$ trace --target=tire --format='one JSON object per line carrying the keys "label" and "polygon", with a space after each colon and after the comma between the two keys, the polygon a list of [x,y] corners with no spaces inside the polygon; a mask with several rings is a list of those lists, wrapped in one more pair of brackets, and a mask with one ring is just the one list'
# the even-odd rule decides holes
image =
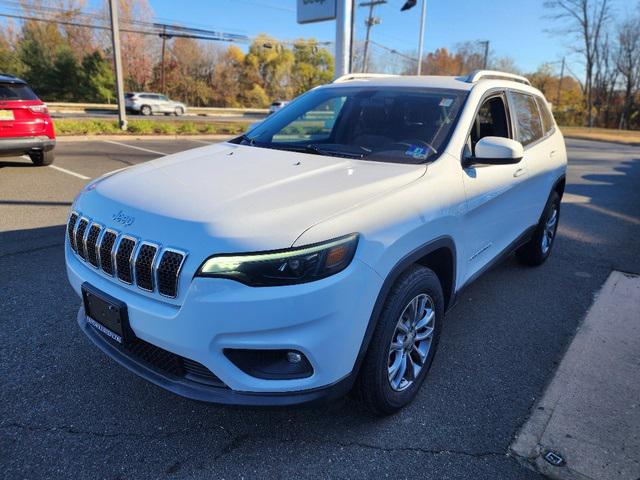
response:
{"label": "tire", "polygon": [[152,110],[150,106],[146,105],[143,105],[140,110],[141,115],[146,116],[148,116],[152,114]]}
{"label": "tire", "polygon": [[182,116],[184,113],[184,109],[181,107],[176,107],[174,112],[176,116]]}
{"label": "tire", "polygon": [[530,240],[516,251],[516,257],[523,264],[531,266],[538,266],[545,262],[550,255],[553,246],[560,217],[560,196],[554,191],[550,195],[539,222]]}
{"label": "tire", "polygon": [[[412,401],[417,394],[431,366],[438,344],[444,316],[444,298],[441,285],[435,273],[426,267],[416,265],[411,267],[399,277],[391,289],[386,299],[360,371],[355,388],[357,396],[367,409],[379,415],[388,415],[394,413]],[[428,317],[434,319],[426,323],[427,327],[418,328],[405,334],[400,326],[404,319],[409,317],[406,310],[414,299],[423,299],[430,309],[425,308],[418,318],[422,318],[423,324]],[[416,377],[405,379],[404,376],[411,377],[409,366],[414,362],[418,365],[423,354],[424,360]],[[395,374],[391,373],[402,355],[407,358],[403,378],[398,381],[402,368],[402,359]],[[414,335],[415,331],[423,337],[430,327],[431,335],[420,342]],[[420,355],[415,349],[416,345],[421,351]],[[392,340],[395,346],[392,352]],[[411,350],[408,354],[402,353]],[[397,348],[402,345],[402,349]]]}
{"label": "tire", "polygon": [[31,160],[35,166],[44,166],[51,165],[54,161],[55,157],[53,149],[46,151],[39,151],[29,152],[28,154]]}

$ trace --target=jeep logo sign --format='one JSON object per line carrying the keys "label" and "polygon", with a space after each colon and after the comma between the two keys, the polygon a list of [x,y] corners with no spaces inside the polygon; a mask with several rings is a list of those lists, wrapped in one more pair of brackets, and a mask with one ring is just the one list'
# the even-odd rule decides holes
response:
{"label": "jeep logo sign", "polygon": [[301,24],[316,22],[335,19],[336,17],[336,0],[297,0],[297,22]]}
{"label": "jeep logo sign", "polygon": [[123,211],[118,211],[120,212],[115,213],[111,216],[113,221],[121,224],[126,227],[129,226],[134,223],[135,219],[133,216],[126,215]]}

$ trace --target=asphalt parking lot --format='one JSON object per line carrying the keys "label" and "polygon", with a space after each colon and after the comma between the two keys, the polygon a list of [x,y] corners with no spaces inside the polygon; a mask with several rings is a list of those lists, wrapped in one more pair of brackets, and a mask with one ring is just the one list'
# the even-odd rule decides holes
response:
{"label": "asphalt parking lot", "polygon": [[612,269],[640,274],[640,148],[588,141],[568,140],[570,163],[558,237],[552,257],[542,268],[522,267],[511,258],[482,277],[467,290],[447,317],[435,363],[416,401],[394,417],[379,418],[366,414],[352,398],[327,407],[269,410],[219,407],[182,399],[132,375],[95,349],[76,326],[78,299],[66,282],[63,250],[64,224],[74,196],[89,179],[119,168],[208,143],[204,140],[165,140],[84,141],[58,144],[55,167],[34,168],[26,158],[0,159],[0,469],[4,478],[103,478],[107,479],[184,478],[418,478],[529,479],[542,478],[507,455],[510,443],[544,389],[595,295]]}

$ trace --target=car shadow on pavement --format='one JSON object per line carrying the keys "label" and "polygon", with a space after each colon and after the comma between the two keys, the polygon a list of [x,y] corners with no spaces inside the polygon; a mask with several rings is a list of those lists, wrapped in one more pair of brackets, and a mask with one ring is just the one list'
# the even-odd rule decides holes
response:
{"label": "car shadow on pavement", "polygon": [[122,478],[302,477],[369,478],[391,472],[398,478],[413,476],[416,471],[431,472],[433,478],[469,477],[470,470],[475,478],[541,478],[505,455],[513,437],[544,388],[600,285],[612,268],[639,271],[640,225],[628,219],[640,219],[640,159],[619,163],[608,173],[569,176],[555,250],[546,265],[536,268],[523,267],[512,257],[473,283],[446,318],[440,347],[431,371],[416,401],[394,416],[380,418],[364,412],[357,401],[350,397],[325,407],[270,409],[222,407],[183,399],[142,380],[107,358],[86,339],[75,323],[79,300],[66,281],[62,243],[64,225],[0,234],[0,269],[3,273],[2,289],[0,375],[4,400],[0,406],[0,448],[7,475],[51,477]]}

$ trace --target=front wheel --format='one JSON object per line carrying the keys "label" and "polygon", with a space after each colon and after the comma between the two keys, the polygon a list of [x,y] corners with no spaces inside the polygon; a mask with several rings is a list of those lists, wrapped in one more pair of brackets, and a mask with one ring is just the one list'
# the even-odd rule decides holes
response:
{"label": "front wheel", "polygon": [[389,293],[382,311],[359,375],[356,388],[360,398],[366,407],[375,413],[385,415],[394,413],[412,401],[417,394],[433,361],[441,330],[444,316],[444,299],[440,282],[434,272],[427,268],[417,265],[412,267],[400,276]]}
{"label": "front wheel", "polygon": [[46,151],[35,151],[28,154],[31,160],[35,166],[44,166],[51,165],[55,158],[54,149]]}
{"label": "front wheel", "polygon": [[551,253],[552,248],[556,235],[560,214],[560,196],[554,191],[550,195],[542,215],[529,242],[519,248],[516,252],[516,257],[521,263],[532,266],[538,266],[545,262]]}
{"label": "front wheel", "polygon": [[182,116],[184,113],[184,109],[181,107],[176,107],[174,112],[176,116]]}

